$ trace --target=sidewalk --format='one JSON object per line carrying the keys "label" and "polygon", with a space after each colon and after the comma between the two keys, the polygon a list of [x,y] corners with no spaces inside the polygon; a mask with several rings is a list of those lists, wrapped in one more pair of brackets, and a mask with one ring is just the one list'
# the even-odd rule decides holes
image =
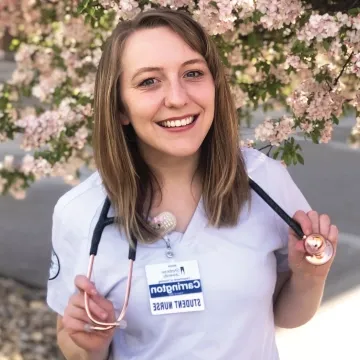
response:
{"label": "sidewalk", "polygon": [[360,360],[360,342],[359,338],[360,314],[360,286],[359,286],[325,303],[311,321],[300,328],[288,330],[280,329],[277,334],[277,343],[279,348],[281,360]]}

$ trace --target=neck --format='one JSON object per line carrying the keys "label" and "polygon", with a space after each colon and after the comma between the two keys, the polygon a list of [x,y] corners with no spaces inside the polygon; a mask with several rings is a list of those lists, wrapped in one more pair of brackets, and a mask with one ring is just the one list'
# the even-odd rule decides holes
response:
{"label": "neck", "polygon": [[145,153],[144,151],[143,157],[146,162],[154,172],[161,185],[164,187],[172,187],[189,185],[195,181],[199,181],[199,176],[196,174],[199,161],[199,153],[186,157],[181,157],[167,156],[163,154]]}

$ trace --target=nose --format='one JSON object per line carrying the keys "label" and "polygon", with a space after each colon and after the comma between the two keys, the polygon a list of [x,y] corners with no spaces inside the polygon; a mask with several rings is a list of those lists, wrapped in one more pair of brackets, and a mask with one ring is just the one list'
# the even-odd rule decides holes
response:
{"label": "nose", "polygon": [[176,80],[170,81],[168,87],[166,88],[165,99],[165,106],[171,108],[171,107],[175,108],[179,108],[185,106],[188,102],[188,93],[186,87],[177,78]]}

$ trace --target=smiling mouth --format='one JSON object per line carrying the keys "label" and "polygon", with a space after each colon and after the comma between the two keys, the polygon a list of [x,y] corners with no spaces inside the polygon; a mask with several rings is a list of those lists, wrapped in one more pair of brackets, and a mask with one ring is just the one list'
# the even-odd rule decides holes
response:
{"label": "smiling mouth", "polygon": [[157,123],[159,126],[167,128],[178,128],[187,126],[191,124],[196,121],[199,115],[193,115],[195,116],[190,116],[186,118],[179,120],[181,119],[175,120],[167,120],[160,122]]}

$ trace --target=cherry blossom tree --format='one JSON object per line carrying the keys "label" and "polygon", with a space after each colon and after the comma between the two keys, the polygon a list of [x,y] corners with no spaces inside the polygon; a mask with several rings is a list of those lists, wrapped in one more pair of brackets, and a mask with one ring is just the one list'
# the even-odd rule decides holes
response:
{"label": "cherry blossom tree", "polygon": [[256,126],[254,139],[241,139],[242,145],[255,147],[289,165],[304,162],[300,145],[295,139],[298,135],[317,143],[331,142],[333,128],[346,112],[354,113],[354,126],[349,138],[349,146],[360,147],[360,4],[354,0],[329,1],[325,0],[151,0],[62,0],[2,0],[0,4],[0,34],[7,29],[13,38],[11,47],[15,54],[16,68],[9,81],[0,86],[0,142],[15,140],[19,142],[25,156],[20,159],[9,154],[0,163],[0,193],[9,193],[16,198],[24,198],[28,187],[42,177],[61,176],[68,184],[78,183],[79,172],[84,166],[94,169],[91,146],[93,89],[97,65],[100,59],[102,45],[117,23],[132,18],[141,11],[162,7],[186,10],[198,21],[215,40],[226,68],[239,116],[239,124],[243,127],[250,125],[254,112],[259,108],[267,114],[284,114],[280,116],[266,116],[261,124]]}

